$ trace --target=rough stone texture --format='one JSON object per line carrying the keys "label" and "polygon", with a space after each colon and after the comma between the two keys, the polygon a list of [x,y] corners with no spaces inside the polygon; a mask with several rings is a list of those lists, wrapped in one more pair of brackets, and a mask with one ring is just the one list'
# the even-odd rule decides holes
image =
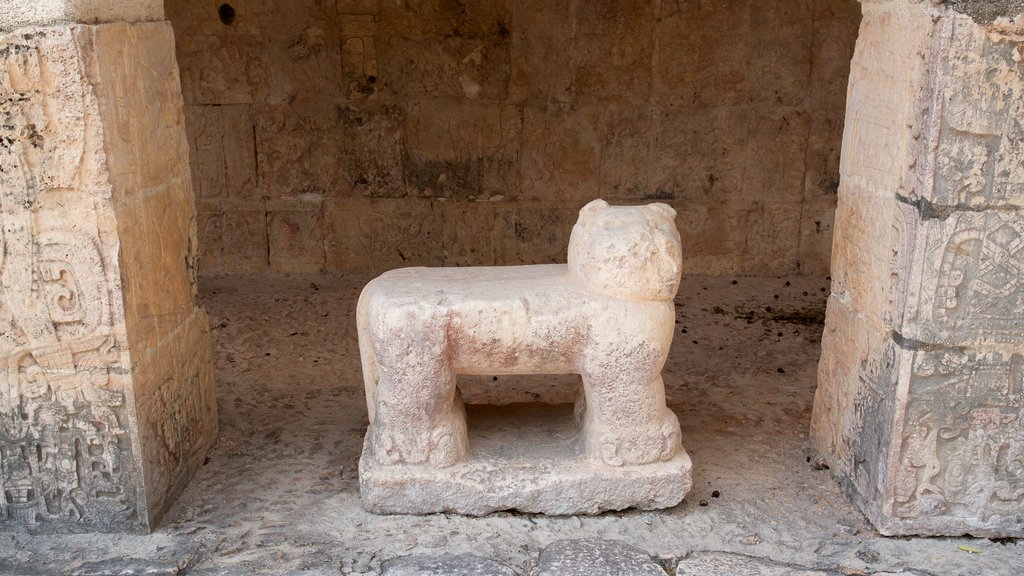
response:
{"label": "rough stone texture", "polygon": [[188,153],[170,26],[151,24],[24,28],[0,38],[4,67],[0,77],[3,123],[0,152],[0,347],[3,386],[0,390],[0,526],[39,532],[147,530],[155,525],[198,467],[217,430],[208,326],[205,313],[196,306],[195,217],[188,174]]}
{"label": "rough stone texture", "polygon": [[[382,562],[398,557],[472,554],[493,559],[526,574],[536,563],[541,550],[555,540],[573,538],[619,539],[646,552],[669,568],[679,559],[703,552],[730,553],[850,575],[880,572],[960,576],[1018,576],[1024,541],[971,538],[882,538],[811,455],[807,437],[828,285],[824,277],[749,278],[684,276],[676,302],[677,332],[663,374],[668,405],[679,417],[687,450],[693,458],[693,490],[680,505],[655,512],[627,511],[588,516],[551,516],[498,512],[479,518],[446,513],[421,516],[376,515],[361,508],[357,469],[367,418],[358,351],[355,316],[357,298],[370,275],[329,275],[310,278],[210,278],[200,283],[202,301],[210,309],[221,429],[209,457],[156,532],[148,535],[33,535],[0,531],[0,572],[21,575],[71,574],[83,563],[103,562],[127,572],[142,560],[182,566],[189,575],[376,574]],[[579,379],[483,376],[481,384],[459,377],[467,405],[571,401],[579,387]]]}
{"label": "rough stone texture", "polygon": [[679,576],[840,576],[841,572],[819,570],[785,565],[764,559],[732,554],[712,553],[696,553],[676,563],[674,575]]}
{"label": "rough stone texture", "polygon": [[491,559],[471,554],[461,554],[456,556],[436,557],[417,555],[398,558],[386,561],[381,564],[381,576],[518,576],[517,572],[501,563]]}
{"label": "rough stone texture", "polygon": [[993,23],[997,18],[1006,17],[1014,17],[1024,15],[1024,0],[942,0],[956,10],[968,15],[978,23],[986,25]]}
{"label": "rough stone texture", "polygon": [[1011,22],[984,27],[947,8],[906,2],[864,2],[864,21],[852,70],[833,263],[833,288],[829,303],[812,432],[816,442],[872,521],[885,534],[935,534],[1024,535],[1024,375],[1024,290],[1020,282],[1024,261],[1024,175],[1019,168],[1020,143],[1024,135],[1024,76],[1021,69],[1024,28]]}
{"label": "rough stone texture", "polygon": [[[580,207],[598,196],[625,204],[659,200],[673,205],[688,248],[683,265],[693,274],[827,274],[849,65],[861,12],[857,0],[725,0],[710,2],[541,0],[395,1],[358,0],[238,1],[230,24],[220,21],[216,1],[167,0],[166,11],[176,31],[200,217],[201,274],[212,275],[258,272],[376,272],[407,265],[507,265],[564,262],[562,248]],[[301,199],[319,214],[276,214],[272,204],[279,199]],[[384,234],[372,222],[392,215],[403,223]]]}
{"label": "rough stone texture", "polygon": [[665,570],[643,551],[623,542],[615,540],[584,539],[580,540],[560,540],[552,543],[541,552],[537,566],[530,572],[530,576],[665,576]]}
{"label": "rough stone texture", "polygon": [[78,23],[131,22],[142,22],[162,20],[164,16],[164,0],[0,0],[0,31],[4,32],[27,26]]}
{"label": "rough stone texture", "polygon": [[[661,203],[638,207],[613,207],[597,199],[582,209],[569,241],[568,265],[473,268],[409,268],[390,271],[366,285],[358,305],[359,337],[370,423],[360,467],[361,491],[367,510],[391,513],[426,513],[444,511],[478,514],[507,509],[556,514],[589,513],[631,507],[658,508],[676,505],[690,488],[690,460],[681,446],[678,419],[666,406],[661,372],[674,334],[672,302],[680,282],[682,248],[671,208]],[[471,415],[479,430],[473,442],[467,434],[466,412],[456,384],[456,375],[581,374],[583,385],[574,416],[549,412],[522,419],[522,428],[493,425],[487,417]]]}
{"label": "rough stone texture", "polygon": [[[838,576],[851,573],[832,570],[821,570],[782,563],[766,559],[742,555],[716,552],[703,552],[690,555],[676,564],[675,576]],[[897,572],[883,571],[858,571],[853,573],[874,576],[923,576],[920,572],[902,570]]]}

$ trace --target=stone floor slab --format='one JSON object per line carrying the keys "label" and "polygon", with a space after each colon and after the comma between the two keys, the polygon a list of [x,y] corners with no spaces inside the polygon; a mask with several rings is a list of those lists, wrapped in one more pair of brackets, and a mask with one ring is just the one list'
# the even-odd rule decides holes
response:
{"label": "stone floor slab", "polygon": [[554,542],[542,551],[538,564],[531,573],[531,576],[665,576],[665,570],[646,553],[621,541],[596,539],[583,539],[579,540],[562,540]]}
{"label": "stone floor slab", "polygon": [[433,557],[422,555],[414,555],[401,557],[383,562],[381,568],[381,576],[519,576],[518,572],[501,563],[491,559],[471,554],[461,554],[455,556]]}

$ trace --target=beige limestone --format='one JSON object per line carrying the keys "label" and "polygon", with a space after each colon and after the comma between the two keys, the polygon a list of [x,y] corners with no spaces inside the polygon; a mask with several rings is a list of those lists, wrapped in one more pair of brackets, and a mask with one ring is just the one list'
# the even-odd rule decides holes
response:
{"label": "beige limestone", "polygon": [[[370,423],[360,469],[361,492],[367,509],[380,512],[427,513],[448,510],[476,514],[509,508],[555,514],[592,513],[607,509],[667,507],[679,502],[690,487],[690,462],[681,446],[677,417],[666,407],[661,371],[675,330],[673,298],[680,282],[682,249],[670,206],[612,207],[600,199],[583,207],[569,243],[568,265],[468,268],[408,268],[389,272],[372,281],[361,294],[358,309],[359,337]],[[514,417],[511,422],[524,422],[523,433],[537,429],[547,433],[523,442],[516,424],[493,423],[485,440],[472,442],[467,434],[466,411],[456,384],[456,375],[560,374],[581,373],[584,385],[575,410],[575,425],[546,423],[546,417]]]}
{"label": "beige limestone", "polygon": [[833,256],[833,291],[830,297],[811,435],[870,519],[883,534],[923,534],[1013,536],[1024,534],[1024,470],[1021,466],[1024,308],[1020,271],[1024,268],[1024,226],[1017,192],[1022,176],[1014,167],[1024,119],[1024,79],[1019,65],[1024,29],[1008,21],[984,27],[945,6],[907,2],[865,2],[864,22],[852,68]]}
{"label": "beige limestone", "polygon": [[217,432],[207,316],[196,305],[196,230],[182,106],[170,26],[165,23],[144,24],[69,25],[21,29],[0,39],[4,66],[0,75],[0,92],[5,100],[3,145],[0,149],[0,319],[4,335],[0,340],[0,403],[4,416],[0,424],[0,485],[7,496],[0,505],[0,525],[41,532],[134,531],[153,528],[201,463]]}
{"label": "beige limestone", "polygon": [[[485,0],[458,2],[294,1],[290,2],[236,1],[234,21],[222,23],[213,4],[204,0],[166,0],[167,15],[177,34],[196,197],[217,200],[219,208],[203,218],[201,252],[216,263],[199,263],[204,275],[256,271],[375,271],[407,265],[478,265],[564,262],[561,251],[578,209],[598,196],[619,203],[663,201],[680,211],[678,225],[689,243],[686,265],[695,274],[827,274],[832,229],[815,224],[828,199],[835,203],[849,64],[861,12],[857,0],[781,1],[725,0],[712,2]],[[303,234],[308,243],[288,252],[301,266],[281,266],[279,241],[255,229],[281,221],[263,206],[223,202],[244,197],[264,202],[281,198],[317,201],[322,232]],[[407,226],[400,239],[373,234],[375,215],[390,213],[395,199],[412,205],[397,216],[404,223],[415,213],[441,222],[430,236]],[[468,214],[491,215],[477,202],[494,202],[495,229],[466,223]],[[797,232],[778,214],[799,211]],[[228,219],[245,222],[245,235],[227,224]],[[305,214],[300,227],[312,231],[314,216]],[[720,222],[702,221],[709,212]]]}
{"label": "beige limestone", "polygon": [[164,18],[164,0],[1,0],[0,5],[0,31],[8,31],[27,26],[76,23],[133,22],[159,21]]}

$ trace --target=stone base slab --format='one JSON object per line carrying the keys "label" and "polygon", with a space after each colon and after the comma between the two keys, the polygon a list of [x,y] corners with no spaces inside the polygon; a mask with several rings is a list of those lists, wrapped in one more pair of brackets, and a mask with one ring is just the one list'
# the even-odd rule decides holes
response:
{"label": "stone base slab", "polygon": [[359,465],[360,489],[364,507],[371,512],[385,514],[423,514],[449,512],[471,515],[482,515],[503,510],[556,515],[591,514],[628,508],[659,509],[676,506],[691,489],[691,459],[684,450],[668,461],[638,466],[613,467],[588,459],[579,448],[579,432],[570,405],[519,404],[504,406],[467,406],[470,454],[466,460],[446,468],[418,465],[381,465],[376,462],[369,436],[365,442]]}

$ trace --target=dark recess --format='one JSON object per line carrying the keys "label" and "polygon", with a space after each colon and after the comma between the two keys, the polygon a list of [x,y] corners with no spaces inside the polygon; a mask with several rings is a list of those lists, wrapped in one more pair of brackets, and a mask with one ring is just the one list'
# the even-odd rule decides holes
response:
{"label": "dark recess", "polygon": [[234,8],[229,4],[226,3],[219,6],[218,11],[218,15],[221,22],[225,25],[230,25],[234,22],[236,13]]}

